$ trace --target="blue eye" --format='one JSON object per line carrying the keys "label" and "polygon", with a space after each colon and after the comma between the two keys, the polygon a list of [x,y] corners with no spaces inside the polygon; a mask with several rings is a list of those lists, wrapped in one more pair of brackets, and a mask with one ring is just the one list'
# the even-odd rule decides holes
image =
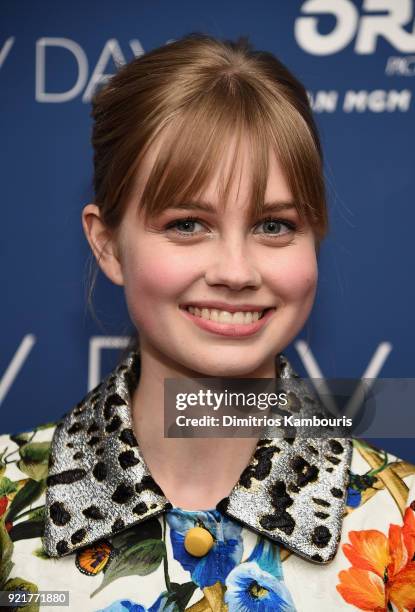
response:
{"label": "blue eye", "polygon": [[199,233],[201,231],[194,231],[196,224],[202,225],[196,218],[188,217],[188,218],[176,220],[169,224],[166,229],[174,229],[178,230],[178,233],[186,234],[190,235]]}
{"label": "blue eye", "polygon": [[[273,218],[268,218],[261,221],[258,227],[262,225],[264,226],[268,226],[268,231],[262,232],[268,235],[277,237],[283,235],[292,231],[296,228],[295,224],[286,220],[284,220]],[[280,231],[285,228],[286,231]]]}

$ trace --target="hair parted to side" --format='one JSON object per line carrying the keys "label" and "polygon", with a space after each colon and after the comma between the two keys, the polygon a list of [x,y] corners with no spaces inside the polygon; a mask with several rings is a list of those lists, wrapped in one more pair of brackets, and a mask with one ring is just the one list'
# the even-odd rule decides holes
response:
{"label": "hair parted to side", "polygon": [[[223,40],[195,31],[180,39],[146,53],[121,67],[94,96],[92,101],[94,165],[94,200],[107,227],[116,230],[121,221],[142,161],[155,140],[162,134],[163,143],[146,183],[138,206],[146,219],[179,202],[192,199],[200,194],[222,162],[226,144],[236,138],[231,170],[224,184],[219,187],[222,202],[227,202],[243,136],[249,139],[252,173],[250,203],[252,219],[260,214],[267,184],[270,147],[277,155],[300,216],[311,225],[318,245],[327,232],[328,225],[321,145],[305,88],[271,52],[254,50],[245,36],[235,41]],[[89,290],[89,300],[95,282],[94,278]]]}

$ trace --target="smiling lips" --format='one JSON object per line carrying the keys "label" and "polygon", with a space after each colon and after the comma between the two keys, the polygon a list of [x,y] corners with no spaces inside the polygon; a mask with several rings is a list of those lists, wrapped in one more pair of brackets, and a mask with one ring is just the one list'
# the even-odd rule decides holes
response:
{"label": "smiling lips", "polygon": [[182,312],[193,321],[197,325],[203,329],[217,334],[229,336],[247,336],[257,332],[266,322],[275,310],[275,308],[265,307],[250,305],[241,305],[237,306],[211,302],[209,305],[201,304],[188,304],[181,307]]}
{"label": "smiling lips", "polygon": [[201,308],[190,306],[187,308],[190,313],[203,319],[221,323],[246,324],[259,320],[262,316],[264,311],[240,311],[232,312],[224,310],[205,308]]}

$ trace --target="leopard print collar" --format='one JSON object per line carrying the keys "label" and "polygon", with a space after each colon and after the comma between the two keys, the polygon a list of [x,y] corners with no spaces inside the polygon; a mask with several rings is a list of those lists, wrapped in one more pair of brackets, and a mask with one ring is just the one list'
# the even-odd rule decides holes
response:
{"label": "leopard print collar", "polygon": [[[140,366],[139,352],[130,352],[126,359],[59,422],[53,436],[46,495],[46,513],[43,546],[48,556],[59,557],[100,539],[108,537],[132,525],[166,512],[172,505],[152,477],[144,461],[133,432],[130,413],[131,398],[138,381]],[[229,495],[217,504],[218,510],[252,530],[280,544],[304,558],[317,563],[326,563],[335,556],[340,538],[352,449],[350,441],[340,437],[311,439],[296,435],[290,438],[273,437],[268,433],[258,443],[252,458]],[[277,355],[280,375],[287,383],[296,382],[296,392],[291,394],[289,410],[303,415],[310,414],[310,403],[316,405],[317,399],[301,387],[301,381],[283,355]]]}

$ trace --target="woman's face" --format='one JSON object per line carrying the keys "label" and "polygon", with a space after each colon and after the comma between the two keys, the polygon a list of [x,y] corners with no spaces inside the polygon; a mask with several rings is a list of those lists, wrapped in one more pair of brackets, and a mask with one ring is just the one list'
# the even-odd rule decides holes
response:
{"label": "woman's face", "polygon": [[[178,366],[209,376],[275,376],[274,356],[286,347],[303,327],[313,305],[317,280],[317,268],[314,236],[310,227],[301,220],[292,202],[292,195],[276,158],[271,159],[265,202],[283,205],[278,209],[267,211],[253,223],[248,221],[249,156],[245,155],[236,173],[227,205],[224,209],[219,208],[217,189],[219,175],[215,176],[208,188],[197,201],[200,208],[169,209],[145,223],[142,215],[137,213],[137,198],[129,202],[117,236],[117,244],[122,276],[129,313],[134,324],[139,331],[142,350],[151,349]],[[148,156],[145,168],[150,168],[155,151]],[[231,148],[224,162],[226,171],[231,158]],[[195,220],[185,221],[190,215]]]}

